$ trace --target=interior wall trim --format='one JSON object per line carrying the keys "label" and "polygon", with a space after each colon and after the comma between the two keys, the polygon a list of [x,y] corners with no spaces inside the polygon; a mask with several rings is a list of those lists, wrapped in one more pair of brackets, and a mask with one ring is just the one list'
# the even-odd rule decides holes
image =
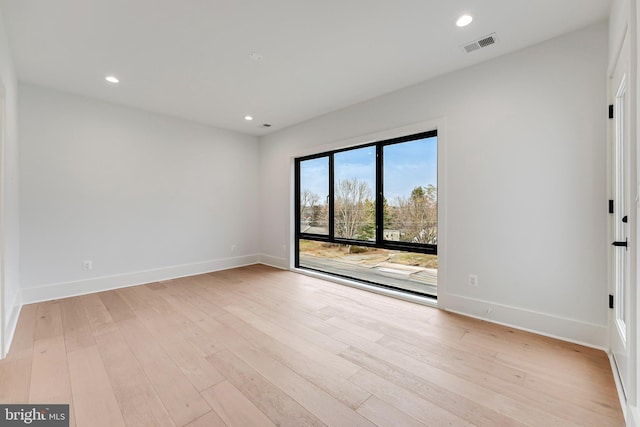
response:
{"label": "interior wall trim", "polygon": [[600,325],[554,315],[488,301],[466,297],[454,294],[446,294],[446,307],[440,307],[448,311],[506,326],[561,340],[602,350],[608,352],[609,345],[608,338],[608,325]]}
{"label": "interior wall trim", "polygon": [[289,262],[287,258],[277,257],[265,254],[260,254],[260,263],[269,266],[276,268],[285,270],[289,270],[290,268]]}
{"label": "interior wall trim", "polygon": [[22,307],[20,300],[20,296],[18,292],[11,306],[11,310],[7,314],[6,324],[4,338],[4,347],[5,353],[0,355],[0,359],[4,358],[8,352],[11,346],[14,337],[18,322]]}
{"label": "interior wall trim", "polygon": [[115,275],[92,278],[83,280],[24,288],[21,291],[22,303],[27,304],[87,294],[172,279],[240,267],[258,263],[259,255],[242,256],[174,266],[162,268]]}

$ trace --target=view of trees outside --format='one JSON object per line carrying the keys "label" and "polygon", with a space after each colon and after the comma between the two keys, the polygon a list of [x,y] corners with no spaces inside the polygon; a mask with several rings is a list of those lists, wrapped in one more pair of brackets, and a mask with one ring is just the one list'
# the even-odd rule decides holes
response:
{"label": "view of trees outside", "polygon": [[334,155],[334,233],[335,237],[357,240],[364,240],[375,241],[376,237],[375,222],[375,210],[376,152],[375,147],[363,147],[363,148],[339,152]]}
{"label": "view of trees outside", "polygon": [[[436,137],[384,146],[384,218],[383,240],[431,244],[437,244],[437,190]],[[375,220],[375,147],[363,148],[336,153],[334,157],[335,186],[334,191],[334,236],[346,239],[376,241]],[[300,205],[301,231],[316,234],[328,234],[328,156],[301,162],[301,184]]]}
{"label": "view of trees outside", "polygon": [[350,179],[343,179],[339,181],[336,186],[334,207],[335,217],[334,233],[336,237],[360,240],[371,240],[375,241],[375,202],[372,198],[372,193],[371,189],[367,183],[356,178]]}
{"label": "view of trees outside", "polygon": [[[383,146],[383,240],[437,245],[437,137],[423,139]],[[371,273],[380,275],[382,271],[381,282],[396,274],[407,278],[405,287],[415,291],[416,283],[430,289],[428,293],[434,295],[437,282],[437,256],[352,245],[342,245],[301,240],[300,251],[300,265],[318,269],[321,265],[323,270],[345,275],[343,270],[351,271],[350,277],[362,276],[365,281]],[[376,199],[375,195],[376,153],[375,146],[334,153],[334,237],[352,240],[376,241]],[[329,157],[300,161],[300,231],[306,233],[328,235]],[[404,273],[388,273],[394,269],[390,265],[403,265]],[[395,281],[391,286],[398,287]]]}
{"label": "view of trees outside", "polygon": [[385,218],[385,240],[430,244],[437,244],[437,148],[436,137],[384,146],[383,150],[384,160],[383,170],[384,178]]}
{"label": "view of trees outside", "polygon": [[300,163],[300,232],[324,235],[329,235],[328,217],[329,177],[329,157],[322,157],[315,159],[307,160]]}

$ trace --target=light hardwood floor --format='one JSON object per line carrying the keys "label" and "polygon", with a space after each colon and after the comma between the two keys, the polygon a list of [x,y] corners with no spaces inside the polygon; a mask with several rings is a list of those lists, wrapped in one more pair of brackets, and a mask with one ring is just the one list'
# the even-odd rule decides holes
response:
{"label": "light hardwood floor", "polygon": [[25,306],[22,311],[11,352],[0,364],[0,403],[71,403],[71,425],[86,426],[301,426],[512,426],[620,426],[624,423],[608,360],[603,352],[346,287],[286,271],[258,265],[226,271]]}

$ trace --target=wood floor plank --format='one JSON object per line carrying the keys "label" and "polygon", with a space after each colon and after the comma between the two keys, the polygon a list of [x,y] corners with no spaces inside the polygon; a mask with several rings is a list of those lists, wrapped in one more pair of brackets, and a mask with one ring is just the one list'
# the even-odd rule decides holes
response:
{"label": "wood floor plank", "polygon": [[210,316],[214,317],[225,313],[221,306],[221,302],[210,293],[205,290],[190,278],[185,278],[177,283],[166,284],[166,288],[162,290],[161,295],[165,296],[169,296],[189,303],[195,307],[206,312]]}
{"label": "wood floor plank", "polygon": [[32,358],[28,357],[24,357],[11,360],[3,360],[0,364],[0,402],[7,404],[27,403],[29,400],[32,363]]}
{"label": "wood floor plank", "polygon": [[438,406],[414,393],[403,388],[368,371],[363,369],[350,378],[352,382],[366,389],[384,401],[415,418],[426,425],[433,426],[448,426],[471,427],[473,424]]}
{"label": "wood floor plank", "polygon": [[121,296],[115,291],[108,291],[104,292],[100,292],[98,295],[100,299],[108,310],[111,317],[115,323],[124,320],[136,318],[135,314],[131,308]]}
{"label": "wood floor plank", "polygon": [[348,346],[332,337],[313,331],[308,328],[292,328],[288,325],[277,324],[253,313],[241,307],[235,306],[228,306],[224,308],[232,314],[244,320],[255,327],[259,324],[262,331],[279,339],[291,342],[297,342],[306,341],[306,345],[312,345],[317,346],[333,354],[337,354],[345,350]]}
{"label": "wood floor plank", "polygon": [[[152,290],[145,285],[119,289],[115,292],[121,296],[134,311],[145,310],[154,310],[160,313],[172,313],[173,310],[168,302],[163,298],[163,294],[161,292]],[[185,279],[176,279],[168,283],[177,282],[175,287],[180,288]]]}
{"label": "wood floor plank", "polygon": [[[410,372],[385,361],[374,357],[364,352],[351,348],[344,353],[345,357],[358,362],[368,371],[379,377],[415,394],[443,409],[475,425],[490,427],[494,426],[509,427],[518,427],[527,424],[508,416],[507,409],[520,410],[526,408],[522,405],[509,405],[508,399],[504,400],[499,396],[492,396],[481,388],[475,391],[468,391],[469,396],[475,393],[485,393],[501,403],[494,408],[488,401],[482,404],[464,394],[451,391],[437,381],[431,381],[422,377],[416,373]],[[471,383],[467,383],[469,389],[475,386]],[[539,422],[539,418],[535,418],[534,422]],[[379,386],[380,381],[373,383]],[[378,396],[384,400],[385,396]]]}
{"label": "wood floor plank", "polygon": [[[193,342],[185,338],[185,331],[195,331],[197,326],[185,318],[178,321],[165,313],[161,314],[152,310],[138,311],[138,318],[152,334],[156,341],[173,360],[187,378],[197,390],[201,391],[223,381],[224,377],[208,362]],[[173,313],[174,317],[179,313]],[[191,333],[188,337],[194,337]]]}
{"label": "wood floor plank", "polygon": [[276,340],[303,353],[313,358],[319,363],[330,366],[342,376],[347,377],[360,370],[358,366],[337,356],[330,350],[349,347],[345,344],[327,349],[311,340],[306,339],[290,332],[270,322],[243,309],[236,307],[226,307],[229,312],[249,325]]}
{"label": "wood floor plank", "polygon": [[395,425],[405,427],[419,427],[427,425],[420,422],[416,419],[392,406],[375,396],[370,396],[357,410],[357,412],[374,423],[379,426],[391,426]]}
{"label": "wood floor plank", "polygon": [[184,339],[194,335],[194,331],[198,330],[197,326],[191,320],[172,309],[163,309],[162,313],[153,309],[136,310],[136,319],[145,326],[148,331],[160,339],[165,339],[169,340],[178,339]]}
{"label": "wood floor plank", "polygon": [[135,287],[122,288],[115,291],[117,295],[125,301],[134,312],[138,310],[153,309],[155,304],[157,304],[160,300],[155,292],[146,292],[149,290],[142,286],[133,286]]}
{"label": "wood floor plank", "polygon": [[[185,298],[181,295],[168,295],[163,293],[164,298],[174,311],[188,319],[192,322],[198,325],[203,324],[202,329],[207,330],[219,328],[219,324],[216,322],[215,318],[217,314],[217,310],[213,310],[213,313],[205,308],[203,310],[193,303],[193,299]],[[173,287],[169,287],[170,290]]]}
{"label": "wood floor plank", "polygon": [[377,341],[386,336],[379,331],[373,330],[370,328],[364,327],[338,317],[333,317],[326,320],[326,323],[330,324],[337,327],[341,330],[345,330],[362,337],[371,341]]}
{"label": "wood floor plank", "polygon": [[80,300],[83,306],[94,335],[95,336],[106,333],[117,331],[118,329],[109,312],[98,295],[99,294],[89,294],[78,297]]}
{"label": "wood floor plank", "polygon": [[154,388],[176,425],[183,425],[188,423],[210,411],[211,407],[204,401],[198,392],[180,370],[176,364],[138,320],[130,319],[118,322],[121,333],[148,377]]}
{"label": "wood floor plank", "polygon": [[226,427],[226,425],[222,419],[218,416],[216,412],[212,410],[206,414],[199,418],[186,425],[185,427]]}
{"label": "wood floor plank", "polygon": [[37,315],[35,336],[34,340],[38,340],[56,337],[63,335],[63,329],[59,303],[58,301],[53,301],[49,302],[39,303],[37,306]]}
{"label": "wood floor plank", "polygon": [[541,395],[547,395],[559,402],[567,402],[567,409],[575,406],[586,409],[592,413],[594,418],[604,420],[603,415],[614,418],[619,412],[619,401],[613,378],[609,378],[612,384],[603,386],[602,382],[596,379],[592,378],[593,381],[591,385],[587,384],[573,387],[564,382],[546,377],[542,377],[529,373],[526,378],[525,383],[525,387]]}
{"label": "wood floor plank", "polygon": [[22,307],[11,347],[9,352],[4,360],[0,361],[0,402],[7,404],[12,404],[27,403],[29,400],[34,341],[36,329],[38,304],[30,304]]}
{"label": "wood floor plank", "polygon": [[205,312],[199,309],[188,301],[178,298],[169,298],[167,300],[176,311],[180,315],[189,320],[195,326],[184,330],[178,336],[185,339],[196,348],[203,357],[218,351],[226,349],[236,341],[242,338],[232,330],[227,328],[218,321],[216,316]]}
{"label": "wood floor plank", "polygon": [[230,284],[222,282],[218,279],[208,275],[195,276],[190,278],[189,282],[190,286],[193,286],[193,292],[203,298],[210,301],[214,304],[221,306],[223,306],[236,303],[235,297],[232,292],[229,292]]}
{"label": "wood floor plank", "polygon": [[603,352],[597,349],[559,340],[506,326],[491,323],[457,314],[438,310],[429,320],[429,324],[435,327],[457,328],[466,331],[464,340],[479,338],[479,344],[498,348],[519,354],[526,354],[537,351],[544,352],[549,349],[569,355],[576,353],[581,354],[585,360],[592,357],[599,358]]}
{"label": "wood floor plank", "polygon": [[[248,346],[238,346],[232,350],[238,357],[270,382],[283,390],[287,390],[288,394],[318,418],[328,425],[340,425],[371,427],[372,423],[318,387],[279,362],[271,358],[262,356],[260,352]],[[221,352],[210,356],[218,361],[225,356],[228,363],[238,363],[230,352]]]}
{"label": "wood floor plank", "polygon": [[426,350],[427,343],[423,343],[419,346],[391,337],[384,337],[377,343],[393,350],[407,355],[415,359],[474,382],[482,382],[489,376],[515,384],[523,385],[525,381],[525,372],[499,362],[494,358],[476,355],[470,352],[462,351],[451,348],[442,348],[436,345]]}
{"label": "wood floor plank", "polygon": [[225,377],[213,366],[207,362],[205,357],[198,350],[194,344],[190,341],[182,339],[178,339],[170,342],[163,342],[162,346],[178,366],[182,372],[198,391],[202,391],[224,381]]}
{"label": "wood floor plank", "polygon": [[152,283],[145,285],[145,286],[152,290],[159,290],[166,289],[167,286],[163,283],[159,282],[154,282],[156,283]]}
{"label": "wood floor plank", "polygon": [[343,286],[312,277],[258,265],[23,306],[12,346],[5,360],[0,360],[0,403],[70,403],[70,426],[96,425],[89,418],[99,412],[107,424],[138,426],[357,425],[379,426],[464,425],[512,427],[532,426],[565,427],[590,426],[622,427],[624,420],[607,355],[602,351]]}
{"label": "wood floor plank", "polygon": [[306,348],[299,351],[276,340],[256,329],[231,314],[217,317],[218,321],[237,332],[258,349],[305,378],[350,407],[354,409],[358,407],[371,395],[367,392],[346,379],[353,373],[348,367],[343,376],[338,369],[326,369],[325,360],[322,356],[315,352],[306,352]]}
{"label": "wood floor plank", "polygon": [[[396,372],[400,369],[407,371],[450,392],[463,397],[469,402],[477,403],[491,411],[505,415],[524,424],[563,427],[581,425],[562,418],[562,414],[554,414],[548,409],[554,409],[550,402],[550,406],[538,405],[522,397],[519,393],[524,392],[524,387],[516,387],[509,393],[509,383],[503,383],[501,388],[496,386],[492,390],[487,383],[478,384],[471,382],[402,354],[394,352],[378,344],[362,340],[356,343],[352,337],[351,342],[358,347],[347,350],[341,355],[376,373],[385,372]],[[440,400],[438,395],[428,395],[441,406],[445,405],[449,400]],[[465,411],[476,406],[475,404],[458,407]],[[422,382],[418,382],[418,388],[429,390],[430,386],[423,387]],[[409,387],[415,380],[408,376],[409,380],[405,383]],[[375,366],[383,360],[382,366]],[[447,395],[443,395],[447,399],[451,398]]]}
{"label": "wood floor plank", "polygon": [[175,425],[140,365],[119,331],[99,335],[96,339],[97,344],[115,396],[126,424],[130,426],[171,426]]}
{"label": "wood floor plank", "polygon": [[327,306],[319,311],[323,311],[333,307],[337,307],[365,315],[375,317],[379,316],[380,312],[385,312],[385,319],[398,325],[402,325],[412,329],[419,329],[424,327],[435,314],[436,309],[432,307],[423,306],[420,310],[416,310],[415,304],[405,301],[401,303],[391,302],[385,297],[362,290],[357,290],[358,293],[350,292],[346,293],[322,287],[317,289],[313,296],[320,301],[325,301]]}
{"label": "wood floor plank", "polygon": [[63,336],[59,335],[50,338],[46,338],[35,341],[33,351],[33,357],[29,391],[29,403],[38,404],[57,403],[70,405],[70,426],[75,425],[74,405],[68,367],[68,360]]}
{"label": "wood floor plank", "polygon": [[125,426],[123,417],[114,394],[99,352],[96,346],[76,350],[68,354],[69,364],[69,369],[76,421],[79,426],[93,426],[98,427],[103,426],[108,427]]}
{"label": "wood floor plank", "polygon": [[60,308],[62,320],[63,330],[67,352],[72,352],[76,350],[87,348],[95,345],[95,341],[92,329],[83,306],[79,298],[67,298],[60,301]]}
{"label": "wood floor plank", "polygon": [[[235,285],[231,290],[257,302],[262,303],[276,309],[287,309],[312,315],[320,309],[326,307],[329,303],[325,301],[320,301],[313,297],[316,288],[306,288],[303,286],[298,287],[296,294],[292,295],[286,285],[283,287],[281,281],[270,278],[268,274],[252,273],[244,276],[246,280]],[[266,288],[269,292],[261,292]]]}
{"label": "wood floor plank", "polygon": [[[554,349],[548,348],[546,352],[541,352],[533,351],[527,352],[527,356],[524,361],[522,355],[516,354],[510,354],[503,352],[498,352],[496,359],[502,364],[509,367],[518,366],[539,377],[546,377],[552,380],[559,380],[567,384],[572,384],[578,388],[585,388],[590,386],[596,378],[600,383],[612,379],[609,371],[602,369],[602,361],[598,363],[589,359],[581,358],[575,353],[571,355],[557,354],[552,359],[549,355],[555,353]],[[613,386],[613,381],[608,383]]]}
{"label": "wood floor plank", "polygon": [[205,275],[214,278],[224,283],[234,285],[243,281],[242,275],[241,277],[242,268],[239,268],[232,271],[226,270],[221,270],[208,273]]}
{"label": "wood floor plank", "polygon": [[326,322],[322,319],[309,313],[304,310],[298,310],[295,302],[290,302],[279,295],[274,293],[271,289],[265,292],[263,287],[259,287],[260,293],[254,286],[250,289],[244,289],[234,290],[234,293],[241,297],[233,305],[242,307],[276,324],[285,326],[291,332],[299,335],[314,336],[319,333],[329,336],[334,333],[341,329]]}
{"label": "wood floor plank", "polygon": [[248,365],[234,354],[226,350],[208,356],[207,360],[223,373],[230,383],[245,396],[264,414],[275,424],[279,426],[324,426],[323,422],[290,396],[275,385],[258,372]]}
{"label": "wood floor plank", "polygon": [[236,388],[229,381],[225,381],[206,390],[202,394],[203,396],[227,426],[232,427],[261,426],[267,427],[276,425]]}
{"label": "wood floor plank", "polygon": [[[460,329],[438,328],[429,328],[424,324],[416,324],[413,322],[399,322],[390,320],[385,317],[381,318],[380,313],[372,313],[360,312],[354,307],[329,306],[320,311],[324,316],[328,320],[335,317],[362,327],[369,330],[376,331],[385,335],[403,339],[409,342],[414,342],[418,337],[425,341],[437,343],[445,343],[448,345],[455,345],[464,335],[465,331]],[[481,346],[479,350],[484,350]]]}

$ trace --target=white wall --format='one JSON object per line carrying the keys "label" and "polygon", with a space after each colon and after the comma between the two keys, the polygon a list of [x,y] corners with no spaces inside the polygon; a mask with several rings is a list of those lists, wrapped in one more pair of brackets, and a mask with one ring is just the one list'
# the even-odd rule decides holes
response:
{"label": "white wall", "polygon": [[[291,157],[340,145],[344,140],[423,121],[441,119],[446,123],[446,137],[440,149],[446,151],[447,217],[446,266],[447,283],[439,289],[439,297],[445,308],[483,317],[490,307],[492,320],[600,347],[607,346],[606,225],[606,109],[607,25],[602,23],[515,53],[344,109],[261,138],[260,146],[263,260],[271,264],[288,267],[290,228]],[[479,274],[479,288],[467,286],[467,274]]]}
{"label": "white wall", "polygon": [[629,25],[630,4],[630,0],[612,0],[611,10],[609,20],[609,37],[608,62],[609,66],[613,66],[618,55],[624,36]]}
{"label": "white wall", "polygon": [[[258,150],[256,138],[159,115],[100,102],[35,86],[20,84],[20,145],[21,273],[22,293],[25,303],[225,268],[256,262],[259,251]],[[93,261],[93,271],[83,270],[83,260]]]}
{"label": "white wall", "polygon": [[4,90],[5,104],[5,125],[3,143],[3,156],[0,168],[2,187],[0,192],[3,196],[0,213],[4,222],[4,237],[0,243],[3,247],[4,257],[4,266],[0,266],[0,272],[4,286],[4,296],[0,285],[0,303],[5,305],[0,310],[0,359],[9,346],[17,320],[20,306],[19,295],[19,227],[18,178],[17,102],[17,85],[15,73],[3,22],[0,15],[0,90]]}

